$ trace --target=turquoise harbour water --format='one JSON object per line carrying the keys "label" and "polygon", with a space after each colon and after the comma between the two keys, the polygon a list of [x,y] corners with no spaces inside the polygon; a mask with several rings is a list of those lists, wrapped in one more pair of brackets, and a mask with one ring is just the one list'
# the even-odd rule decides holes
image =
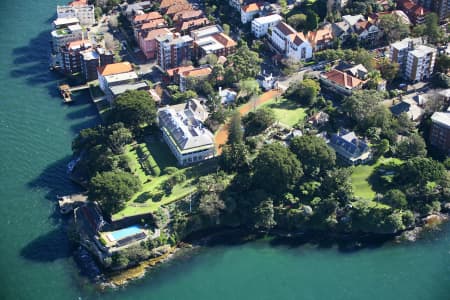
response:
{"label": "turquoise harbour water", "polygon": [[98,292],[82,277],[70,254],[62,220],[55,209],[55,197],[78,189],[65,177],[66,165],[70,158],[70,143],[77,131],[99,122],[96,112],[85,94],[76,94],[76,105],[64,106],[56,91],[58,77],[48,71],[47,57],[50,29],[56,5],[62,1],[48,0],[34,1],[30,0],[14,1],[1,0],[0,6],[0,135],[0,299],[244,299],[450,299],[450,225],[445,225],[442,230],[431,233],[416,243],[386,245],[350,253],[342,252],[335,246],[298,245],[294,246],[276,246],[264,241],[235,246],[204,248],[163,265],[126,287],[116,291]]}

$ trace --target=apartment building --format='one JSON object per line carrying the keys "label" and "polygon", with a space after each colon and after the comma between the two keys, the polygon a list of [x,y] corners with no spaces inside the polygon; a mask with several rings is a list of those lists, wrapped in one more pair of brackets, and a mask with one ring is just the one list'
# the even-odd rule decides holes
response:
{"label": "apartment building", "polygon": [[64,18],[75,17],[79,19],[81,25],[89,26],[95,24],[95,18],[94,5],[90,5],[87,0],[78,0],[71,2],[67,5],[57,6],[57,18]]}
{"label": "apartment building", "polygon": [[448,154],[450,153],[450,112],[435,112],[431,118],[432,124],[430,138],[430,143],[438,148]]}
{"label": "apartment building", "polygon": [[169,33],[156,37],[157,49],[157,62],[160,67],[165,70],[179,66],[185,61],[190,60],[192,56],[192,48],[193,40],[189,35],[180,36],[179,34]]}
{"label": "apartment building", "polygon": [[272,28],[282,21],[283,19],[280,15],[276,14],[272,15],[256,18],[252,21],[251,29],[256,38],[260,38],[266,35],[271,28]]}

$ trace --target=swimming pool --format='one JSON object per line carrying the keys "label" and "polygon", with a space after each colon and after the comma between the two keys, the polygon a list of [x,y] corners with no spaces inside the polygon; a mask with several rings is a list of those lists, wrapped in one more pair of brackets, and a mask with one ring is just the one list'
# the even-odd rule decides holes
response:
{"label": "swimming pool", "polygon": [[133,226],[121,229],[116,231],[110,232],[110,234],[109,235],[116,241],[120,240],[129,236],[131,236],[142,232],[142,229],[139,227],[135,225],[136,226]]}

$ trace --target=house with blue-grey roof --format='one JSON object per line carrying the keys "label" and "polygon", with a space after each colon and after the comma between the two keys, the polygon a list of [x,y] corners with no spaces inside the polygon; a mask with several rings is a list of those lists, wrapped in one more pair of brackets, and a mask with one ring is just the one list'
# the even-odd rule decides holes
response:
{"label": "house with blue-grey roof", "polygon": [[203,125],[202,121],[206,119],[204,110],[203,110],[199,101],[192,99],[180,110],[177,106],[161,108],[158,112],[158,120],[159,126],[163,134],[163,138],[178,161],[179,165],[183,166],[203,161],[214,157],[215,153],[214,135]]}
{"label": "house with blue-grey roof", "polygon": [[372,158],[372,152],[368,144],[364,141],[356,136],[355,132],[351,132],[346,130],[342,130],[337,133],[332,135],[329,141],[329,146],[333,148],[336,153],[338,158],[351,165],[356,165],[368,163]]}

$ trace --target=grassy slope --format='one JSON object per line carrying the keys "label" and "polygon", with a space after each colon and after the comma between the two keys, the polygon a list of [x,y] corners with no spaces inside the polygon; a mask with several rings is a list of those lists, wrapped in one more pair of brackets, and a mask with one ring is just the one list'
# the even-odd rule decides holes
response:
{"label": "grassy slope", "polygon": [[376,167],[383,163],[392,162],[396,164],[401,164],[401,160],[394,158],[386,158],[382,157],[376,162],[370,165],[360,165],[354,168],[352,176],[351,175],[352,184],[355,196],[361,198],[369,200],[375,199],[376,193],[372,188],[368,180],[371,175]]}
{"label": "grassy slope", "polygon": [[[178,172],[185,174],[187,178],[185,182],[175,185],[171,194],[163,196],[161,200],[157,202],[152,201],[151,197],[153,193],[161,189],[160,187],[171,175],[164,174],[157,177],[146,175],[139,163],[136,151],[128,147],[125,154],[129,159],[130,163],[130,167],[135,175],[137,175],[143,184],[143,189],[132,197],[127,203],[126,208],[111,217],[115,220],[125,217],[147,213],[155,211],[161,206],[178,200],[185,197],[197,190],[193,183],[196,178],[207,174],[214,170],[216,166],[214,162],[207,162],[178,170]],[[169,166],[177,166],[176,161],[165,143],[160,141],[153,140],[147,142],[147,147],[162,171]]]}
{"label": "grassy slope", "polygon": [[280,100],[273,99],[263,104],[262,106],[270,108],[274,110],[276,117],[279,122],[292,127],[299,122],[304,120],[306,116],[306,112],[304,108],[301,107],[297,104],[292,101],[288,100],[284,98],[278,99]]}

